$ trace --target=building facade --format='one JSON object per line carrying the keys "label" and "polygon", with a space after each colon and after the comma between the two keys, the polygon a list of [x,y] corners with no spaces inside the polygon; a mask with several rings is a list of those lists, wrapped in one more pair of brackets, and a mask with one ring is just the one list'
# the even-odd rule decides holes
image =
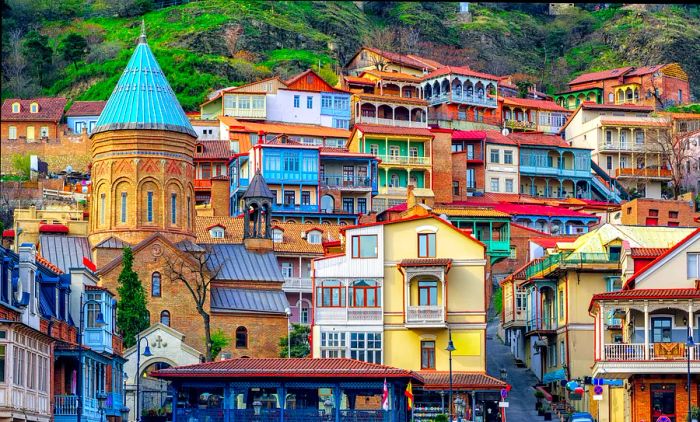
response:
{"label": "building facade", "polygon": [[65,107],[68,99],[58,97],[54,98],[46,97],[31,99],[6,99],[2,105],[2,117],[0,121],[0,137],[4,140],[22,140],[30,142],[47,141],[56,141],[59,137],[59,126],[63,117]]}
{"label": "building facade", "polygon": [[75,101],[71,106],[66,113],[66,123],[69,130],[76,134],[81,134],[84,130],[87,134],[91,134],[103,109],[106,104],[106,101]]}

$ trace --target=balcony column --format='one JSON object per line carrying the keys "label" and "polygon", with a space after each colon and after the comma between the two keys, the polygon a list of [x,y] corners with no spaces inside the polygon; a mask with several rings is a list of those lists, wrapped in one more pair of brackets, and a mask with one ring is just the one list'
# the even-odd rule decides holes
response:
{"label": "balcony column", "polygon": [[645,360],[649,360],[649,314],[648,305],[646,302],[644,305],[644,356]]}
{"label": "balcony column", "polygon": [[599,322],[599,335],[600,335],[598,343],[599,343],[601,360],[605,361],[606,358],[605,353],[605,308],[603,303],[600,303]]}
{"label": "balcony column", "polygon": [[404,307],[404,323],[408,322],[407,321],[407,314],[406,310],[410,307],[412,306],[411,298],[410,293],[410,280],[409,276],[405,272],[405,268],[404,271],[404,275],[405,279],[404,288],[405,292],[404,293],[405,300],[407,301],[406,305]]}
{"label": "balcony column", "polygon": [[[689,301],[688,306],[688,334],[689,336],[693,336],[693,331],[694,327],[693,320],[693,306],[692,301]],[[692,355],[691,354],[691,359],[695,359],[696,358]],[[687,352],[687,353],[691,353],[690,347]],[[695,349],[694,347],[693,350]]]}

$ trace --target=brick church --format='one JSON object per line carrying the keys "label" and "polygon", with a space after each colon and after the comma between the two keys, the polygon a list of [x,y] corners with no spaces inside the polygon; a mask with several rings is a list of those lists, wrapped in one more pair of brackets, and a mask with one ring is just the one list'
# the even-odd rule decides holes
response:
{"label": "brick church", "polygon": [[122,261],[122,249],[130,245],[134,254],[134,268],[145,289],[151,324],[159,322],[184,334],[184,342],[202,352],[206,351],[203,322],[191,293],[180,277],[192,280],[201,275],[210,285],[204,296],[204,308],[210,314],[212,331],[222,329],[232,340],[231,345],[222,352],[233,357],[278,357],[279,339],[286,335],[288,302],[282,289],[284,279],[273,252],[268,209],[270,192],[260,174],[253,179],[245,200],[251,212],[247,213],[243,243],[233,244],[199,245],[195,243],[194,161],[196,134],[142,34],[133,54],[98,120],[92,135],[92,190],[88,243],[102,286],[116,292]]}

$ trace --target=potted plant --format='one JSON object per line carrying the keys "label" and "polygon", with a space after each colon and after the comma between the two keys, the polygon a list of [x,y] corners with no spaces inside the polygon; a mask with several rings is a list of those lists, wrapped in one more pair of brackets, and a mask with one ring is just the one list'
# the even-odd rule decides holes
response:
{"label": "potted plant", "polygon": [[542,407],[544,419],[546,421],[550,421],[552,420],[552,416],[551,407],[549,404],[550,403],[545,402]]}
{"label": "potted plant", "polygon": [[141,421],[144,422],[167,422],[166,409],[162,408],[153,408],[143,411]]}
{"label": "potted plant", "polygon": [[700,419],[700,407],[696,406],[692,406],[691,409],[689,420],[689,422],[698,422]]}
{"label": "potted plant", "polygon": [[537,401],[536,400],[535,410],[537,410],[539,411],[542,405],[542,400],[544,397],[544,393],[541,391],[536,389],[534,392],[534,395]]}

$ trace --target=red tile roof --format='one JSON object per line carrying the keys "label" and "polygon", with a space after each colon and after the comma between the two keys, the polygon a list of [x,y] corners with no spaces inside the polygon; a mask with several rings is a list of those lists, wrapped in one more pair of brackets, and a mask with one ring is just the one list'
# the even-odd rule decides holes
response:
{"label": "red tile roof", "polygon": [[520,146],[526,145],[529,146],[557,147],[564,148],[574,148],[561,138],[560,136],[540,133],[528,133],[514,132],[508,137],[516,140]]}
{"label": "red tile roof", "polygon": [[[4,100],[1,110],[1,121],[48,121],[58,123],[62,117],[67,103],[67,99],[58,97],[41,97],[32,99],[16,99],[12,98]],[[39,108],[37,113],[30,113],[30,104],[34,102],[38,103]],[[12,113],[12,104],[20,103],[20,113]]]}
{"label": "red tile roof", "polygon": [[36,262],[41,265],[42,265],[57,274],[64,274],[64,273],[59,267],[52,263],[48,260],[40,255],[36,255]]}
{"label": "red tile roof", "polygon": [[105,101],[75,101],[66,113],[66,117],[73,116],[99,116],[104,108],[107,102]]}
{"label": "red tile roof", "polygon": [[231,157],[230,143],[226,140],[203,140],[196,143],[202,146],[202,152],[195,152],[194,158],[195,160],[212,159],[227,159]]}
{"label": "red tile roof", "polygon": [[375,69],[362,72],[362,75],[366,74],[370,74],[381,78],[382,79],[387,79],[401,81],[411,82],[418,83],[421,81],[421,77],[416,76],[400,72],[388,72],[376,70]]}
{"label": "red tile roof", "polygon": [[485,139],[487,135],[485,131],[479,130],[454,130],[452,133],[452,140],[481,140]]}
{"label": "red tile roof", "polygon": [[234,377],[238,379],[247,378],[337,378],[398,378],[407,377],[422,380],[414,372],[407,370],[345,358],[320,358],[316,359],[306,358],[238,358],[162,369],[152,373],[155,377],[166,378],[189,377]]}
{"label": "red tile roof", "polygon": [[518,146],[517,142],[513,139],[504,135],[499,131],[490,130],[486,132],[486,142],[489,143],[511,145]]}
{"label": "red tile roof", "polygon": [[461,75],[466,76],[471,76],[480,78],[492,80],[496,82],[499,80],[499,77],[494,75],[481,72],[475,71],[467,67],[449,66],[443,66],[431,72],[423,77],[423,81],[444,75],[453,74]]}
{"label": "red tile roof", "polygon": [[367,134],[397,135],[400,136],[422,136],[431,138],[434,136],[430,130],[426,128],[409,128],[401,127],[366,124],[356,124],[355,129]]}
{"label": "red tile roof", "polygon": [[617,300],[632,300],[655,299],[700,299],[700,290],[692,288],[672,288],[668,289],[636,289],[622,290],[614,292],[601,293],[593,295],[589,309],[591,309],[594,302],[598,301]]}
{"label": "red tile roof", "polygon": [[628,76],[640,76],[656,72],[668,64],[657,64],[659,65],[644,66],[638,67],[633,70],[627,74],[625,75]]}
{"label": "red tile roof", "polygon": [[375,85],[375,82],[369,79],[364,78],[360,77],[350,76],[345,76],[344,78],[346,82],[354,84],[359,84],[373,86]]}
{"label": "red tile roof", "polygon": [[593,218],[599,218],[594,215],[571,210],[561,207],[543,205],[525,204],[505,204],[495,204],[494,208],[500,211],[513,215],[533,215],[554,217],[558,216],[562,217]]}
{"label": "red tile roof", "polygon": [[435,68],[438,68],[444,66],[443,64],[437,61],[423,57],[415,55],[416,54],[407,54],[408,57],[418,61],[426,64]]}
{"label": "red tile roof", "polygon": [[573,242],[576,238],[572,236],[565,237],[552,237],[532,238],[528,240],[539,245],[545,248],[554,248],[558,242]]}
{"label": "red tile roof", "polygon": [[[390,61],[395,63],[404,65],[413,68],[421,70],[427,68],[430,70],[440,67],[441,64],[435,61],[414,55],[404,55],[371,47],[364,47],[362,48],[384,57]],[[359,54],[359,52],[355,55]]]}
{"label": "red tile roof", "polygon": [[552,101],[544,100],[539,100],[526,98],[508,97],[501,98],[505,104],[518,106],[542,110],[554,111],[567,112],[571,111],[559,105]]}
{"label": "red tile roof", "polygon": [[404,267],[425,266],[446,266],[451,265],[452,259],[448,258],[419,258],[415,259],[404,259],[400,262],[400,266]]}
{"label": "red tile roof", "polygon": [[631,248],[631,256],[634,258],[655,258],[659,256],[665,252],[669,248],[643,248]]}
{"label": "red tile roof", "polygon": [[613,78],[617,78],[625,74],[634,68],[632,67],[626,67],[611,69],[603,71],[588,73],[583,74],[572,80],[567,85],[574,85],[589,82],[600,81]]}
{"label": "red tile roof", "polygon": [[[507,386],[505,382],[481,372],[466,372],[452,371],[452,387],[458,389],[488,389],[499,390]],[[446,371],[419,371],[418,373],[424,381],[423,389],[430,390],[443,390],[450,387],[450,373]]]}

